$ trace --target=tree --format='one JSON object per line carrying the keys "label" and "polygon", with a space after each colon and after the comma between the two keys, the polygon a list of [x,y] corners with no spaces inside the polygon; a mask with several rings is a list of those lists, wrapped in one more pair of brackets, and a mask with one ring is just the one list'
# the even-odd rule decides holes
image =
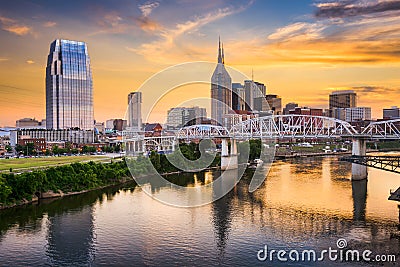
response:
{"label": "tree", "polygon": [[6,147],[5,148],[8,153],[12,152],[12,147],[10,145],[6,145]]}

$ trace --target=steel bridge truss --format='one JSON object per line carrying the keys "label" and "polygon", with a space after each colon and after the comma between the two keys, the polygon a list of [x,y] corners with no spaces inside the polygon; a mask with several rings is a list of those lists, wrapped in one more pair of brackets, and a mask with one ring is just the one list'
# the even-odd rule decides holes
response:
{"label": "steel bridge truss", "polygon": [[400,139],[400,119],[394,119],[396,120],[392,120],[373,122],[371,123],[363,130],[361,134],[367,135],[371,137],[373,139]]}
{"label": "steel bridge truss", "polygon": [[379,169],[396,173],[400,173],[400,156],[356,156],[352,155],[354,156],[344,157],[340,159],[340,160],[362,165]]}
{"label": "steel bridge truss", "polygon": [[240,139],[259,138],[339,138],[343,136],[353,136],[359,133],[347,122],[332,118],[320,116],[298,115],[292,114],[290,115],[278,115],[256,118],[249,120],[247,120],[235,125],[231,129],[230,134],[236,138]]}

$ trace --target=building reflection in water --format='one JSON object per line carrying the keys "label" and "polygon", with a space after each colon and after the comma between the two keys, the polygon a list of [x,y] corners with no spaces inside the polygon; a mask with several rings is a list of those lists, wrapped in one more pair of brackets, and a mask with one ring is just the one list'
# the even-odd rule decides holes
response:
{"label": "building reflection in water", "polygon": [[81,210],[71,211],[49,218],[50,225],[49,226],[47,252],[51,262],[51,265],[63,266],[68,265],[89,265],[93,261],[94,253],[94,240],[92,206],[86,206]]}
{"label": "building reflection in water", "polygon": [[[222,261],[224,257],[227,242],[229,238],[229,234],[231,227],[232,221],[231,217],[232,207],[232,202],[235,190],[235,186],[230,192],[220,199],[212,203],[212,220],[214,228],[214,234],[216,239],[216,243],[218,251],[219,260]],[[221,172],[217,172],[213,174],[218,177],[223,173],[220,179],[216,180],[213,185],[213,194],[214,198],[221,195],[222,193],[227,191],[228,188],[232,188],[233,185],[237,183],[238,179],[238,169],[228,170]]]}
{"label": "building reflection in water", "polygon": [[354,205],[353,212],[353,217],[355,221],[365,221],[366,206],[367,196],[367,179],[363,179],[365,180],[353,181],[352,182],[352,187],[353,207]]}

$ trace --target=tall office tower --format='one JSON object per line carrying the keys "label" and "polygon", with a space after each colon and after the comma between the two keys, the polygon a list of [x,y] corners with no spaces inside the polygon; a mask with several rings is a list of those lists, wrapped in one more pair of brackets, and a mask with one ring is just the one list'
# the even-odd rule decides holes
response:
{"label": "tall office tower", "polygon": [[93,102],[93,91],[92,74],[90,66],[90,60],[86,43],[82,42],[58,39],[50,45],[50,50],[46,70],[46,129],[63,129],[78,128],[84,130],[92,130],[94,127]]}
{"label": "tall office tower", "polygon": [[133,92],[128,95],[128,126],[132,129],[141,130],[142,128],[141,106],[142,102],[142,93],[140,92]]}
{"label": "tall office tower", "polygon": [[232,83],[232,109],[235,110],[246,110],[245,103],[245,93],[243,85],[239,83]]}
{"label": "tall office tower", "polygon": [[211,105],[211,118],[222,124],[223,115],[228,114],[230,109],[232,106],[232,82],[231,78],[224,65],[224,54],[223,45],[221,50],[221,43],[219,39],[218,59],[218,63],[215,69],[211,79],[211,96],[212,100]]}
{"label": "tall office tower", "polygon": [[356,94],[354,91],[350,90],[344,90],[342,91],[338,91],[332,92],[329,96],[329,112],[330,117],[337,117],[334,115],[338,113],[334,109],[341,108],[349,108],[356,107]]}

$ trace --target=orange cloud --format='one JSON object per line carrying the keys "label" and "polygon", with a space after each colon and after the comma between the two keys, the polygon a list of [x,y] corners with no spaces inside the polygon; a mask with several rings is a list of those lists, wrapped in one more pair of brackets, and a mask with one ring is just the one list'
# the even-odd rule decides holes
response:
{"label": "orange cloud", "polygon": [[48,21],[44,23],[43,26],[46,27],[53,27],[57,25],[57,23],[53,21]]}
{"label": "orange cloud", "polygon": [[25,35],[32,32],[32,30],[30,27],[23,25],[19,24],[16,20],[5,17],[1,17],[0,15],[0,21],[2,25],[2,29],[20,36]]}

